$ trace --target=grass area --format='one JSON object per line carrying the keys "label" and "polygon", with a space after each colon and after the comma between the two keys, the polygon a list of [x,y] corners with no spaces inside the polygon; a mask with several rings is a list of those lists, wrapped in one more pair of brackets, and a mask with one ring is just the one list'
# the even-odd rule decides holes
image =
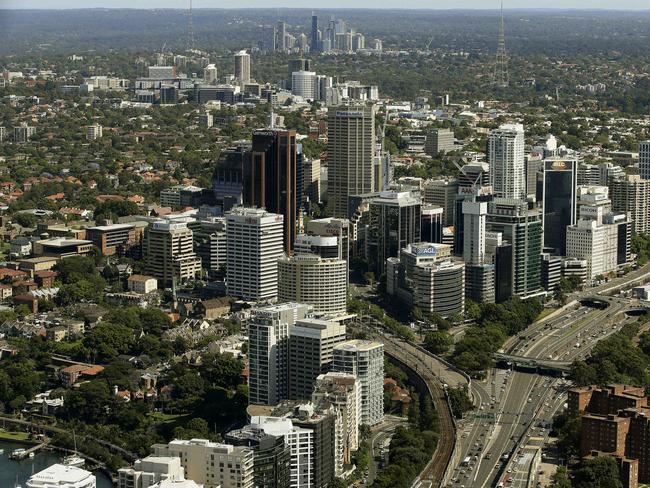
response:
{"label": "grass area", "polygon": [[154,412],[149,414],[149,418],[151,418],[155,423],[160,424],[165,424],[174,423],[183,418],[187,416],[187,414],[168,414],[160,412]]}
{"label": "grass area", "polygon": [[0,428],[0,440],[19,442],[30,442],[29,438],[29,434],[24,432],[11,432]]}
{"label": "grass area", "polygon": [[536,321],[539,321],[543,319],[549,315],[557,310],[557,308],[544,308],[541,313],[540,313],[536,319]]}

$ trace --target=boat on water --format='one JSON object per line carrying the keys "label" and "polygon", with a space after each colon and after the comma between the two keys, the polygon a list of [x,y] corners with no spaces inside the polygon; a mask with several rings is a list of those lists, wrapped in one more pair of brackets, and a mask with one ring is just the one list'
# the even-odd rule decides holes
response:
{"label": "boat on water", "polygon": [[24,456],[25,450],[26,449],[20,448],[14,450],[9,454],[9,458],[12,459],[20,459]]}
{"label": "boat on water", "polygon": [[62,465],[63,464],[67,466],[81,467],[85,465],[85,459],[75,454],[65,456],[62,461]]}
{"label": "boat on water", "polygon": [[3,455],[5,453],[4,449],[0,449],[0,455]]}

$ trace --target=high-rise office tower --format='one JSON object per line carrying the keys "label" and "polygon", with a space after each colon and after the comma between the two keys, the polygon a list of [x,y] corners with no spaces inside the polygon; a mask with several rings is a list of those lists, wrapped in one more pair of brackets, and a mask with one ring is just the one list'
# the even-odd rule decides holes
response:
{"label": "high-rise office tower", "polygon": [[147,274],[157,278],[160,286],[172,286],[174,279],[180,282],[195,278],[201,271],[201,259],[194,252],[193,232],[185,222],[178,222],[158,221],[150,225],[145,231],[143,243],[143,255]]}
{"label": "high-rise office tower", "polygon": [[488,206],[488,202],[482,202],[462,201],[462,210],[464,221],[463,257],[466,263],[474,265],[483,263],[485,256],[485,237]]}
{"label": "high-rise office tower", "polygon": [[303,98],[307,100],[316,100],[317,98],[318,86],[316,73],[311,71],[294,71],[291,75],[291,86],[292,94]]}
{"label": "high-rise office tower", "polygon": [[504,124],[490,133],[488,140],[488,162],[490,166],[490,181],[496,197],[516,199],[526,199],[524,140],[524,129],[522,124]]}
{"label": "high-rise office tower", "polygon": [[348,200],[350,196],[371,192],[375,189],[374,180],[373,162],[375,138],[374,106],[358,105],[329,107],[328,116],[328,203],[331,216],[339,218],[349,218]]}
{"label": "high-rise office tower", "polygon": [[383,388],[384,366],[384,347],[382,343],[363,340],[351,340],[338,345],[334,349],[333,371],[357,375],[356,376],[361,386],[361,424],[372,426],[383,421]]}
{"label": "high-rise office tower", "polygon": [[650,140],[640,142],[639,147],[639,173],[642,179],[650,180]]}
{"label": "high-rise office tower", "polygon": [[420,242],[442,243],[443,218],[444,208],[434,205],[425,205],[422,206],[421,215],[421,235]]}
{"label": "high-rise office tower", "polygon": [[443,226],[449,226],[454,225],[456,198],[458,194],[459,184],[458,180],[433,180],[425,182],[423,194],[423,200],[426,204],[438,206],[443,208]]}
{"label": "high-rise office tower", "polygon": [[544,248],[551,248],[556,255],[566,256],[566,237],[567,227],[576,224],[577,192],[577,172],[578,160],[552,158],[544,161],[542,180],[542,185]]}
{"label": "high-rise office tower", "polygon": [[284,51],[287,49],[286,42],[287,33],[286,32],[286,23],[283,21],[278,21],[277,26],[274,31],[275,33],[275,50],[280,51]]}
{"label": "high-rise office tower", "polygon": [[369,206],[369,224],[367,232],[367,247],[368,259],[371,268],[379,277],[384,272],[387,257],[398,257],[401,249],[405,248],[408,244],[420,242],[421,233],[421,201],[419,195],[411,192],[386,191],[381,193],[379,197],[371,200]]}
{"label": "high-rise office tower", "polygon": [[317,312],[335,315],[343,315],[346,311],[347,287],[348,278],[347,273],[347,261],[336,258],[323,258],[314,254],[296,254],[292,256],[283,256],[278,261],[278,301],[292,301],[312,305]]}
{"label": "high-rise office tower", "polygon": [[280,214],[284,217],[284,251],[291,251],[296,233],[296,221],[298,205],[297,184],[297,159],[296,132],[292,130],[282,130],[266,129],[253,131],[250,170],[250,176],[244,187],[244,204],[264,208],[268,211]]}
{"label": "high-rise office tower", "polygon": [[336,256],[340,259],[349,260],[350,232],[350,223],[348,219],[327,218],[310,220],[306,225],[305,230],[308,235],[319,236],[336,236],[339,249],[339,254]]}
{"label": "high-rise office tower", "polygon": [[427,313],[437,313],[444,317],[448,317],[455,314],[462,314],[464,310],[465,270],[465,263],[451,258],[450,246],[445,244],[418,243],[409,245],[401,250],[399,258],[393,257],[388,259],[386,269],[386,285],[387,293],[406,303],[410,307],[416,307]]}
{"label": "high-rise office tower", "polygon": [[253,309],[249,323],[249,400],[250,404],[273,405],[289,397],[290,328],[299,320],[306,318],[311,311],[311,307],[301,304],[288,303],[279,305],[269,306]]}
{"label": "high-rise office tower", "polygon": [[250,56],[244,49],[235,54],[235,79],[242,85],[249,83],[251,79]]}
{"label": "high-rise office tower", "polygon": [[212,181],[214,195],[217,202],[222,205],[224,211],[230,210],[233,206],[243,204],[244,188],[249,185],[251,163],[250,162],[251,154],[250,147],[241,146],[234,148],[226,149],[221,152],[214,170]]}
{"label": "high-rise office tower", "polygon": [[[529,210],[526,202],[509,199],[496,199],[488,204],[487,230],[492,233],[500,233],[504,241],[512,247],[509,266],[512,271],[509,280],[511,287],[511,293],[520,297],[525,297],[533,295],[539,292],[541,288],[542,221],[541,213],[537,210]],[[500,281],[499,273],[497,269],[497,281]]]}
{"label": "high-rise office tower", "polygon": [[424,149],[425,153],[435,158],[440,153],[446,153],[454,150],[454,134],[451,129],[435,128],[426,134],[426,140]]}
{"label": "high-rise office tower", "polygon": [[319,37],[318,20],[318,16],[312,13],[311,31],[310,44],[310,51],[315,52],[320,51],[319,41]]}
{"label": "high-rise office tower", "polygon": [[287,80],[288,84],[287,88],[292,89],[292,73],[299,71],[311,71],[311,60],[304,58],[297,58],[295,59],[290,59],[288,62],[288,76]]}
{"label": "high-rise office tower", "polygon": [[627,175],[626,177],[618,179],[613,179],[610,183],[610,192],[612,203],[612,209],[616,212],[620,212],[629,213],[632,221],[632,230],[634,234],[650,234],[650,180],[643,180],[640,175]]}
{"label": "high-rise office tower", "polygon": [[321,374],[328,371],[332,364],[334,347],[346,341],[346,327],[336,322],[309,318],[298,320],[290,329],[288,377],[289,390],[288,394],[290,399],[299,400],[310,399],[312,394],[316,378]]}
{"label": "high-rise office tower", "polygon": [[246,300],[257,301],[273,300],[277,298],[277,262],[283,253],[283,216],[268,212],[262,209],[236,207],[226,214],[226,239],[227,243],[226,264],[226,274],[227,290],[230,295],[240,297]]}
{"label": "high-rise office tower", "polygon": [[194,230],[195,251],[202,261],[202,267],[211,275],[221,274],[226,265],[227,255],[226,228],[226,220],[222,217],[208,217],[199,221],[200,226]]}

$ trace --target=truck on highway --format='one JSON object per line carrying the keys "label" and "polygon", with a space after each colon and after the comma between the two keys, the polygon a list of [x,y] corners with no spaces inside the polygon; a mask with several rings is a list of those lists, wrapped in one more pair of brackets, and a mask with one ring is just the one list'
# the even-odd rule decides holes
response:
{"label": "truck on highway", "polygon": [[465,467],[469,466],[471,459],[471,457],[470,456],[466,456],[463,460],[461,464],[461,466]]}

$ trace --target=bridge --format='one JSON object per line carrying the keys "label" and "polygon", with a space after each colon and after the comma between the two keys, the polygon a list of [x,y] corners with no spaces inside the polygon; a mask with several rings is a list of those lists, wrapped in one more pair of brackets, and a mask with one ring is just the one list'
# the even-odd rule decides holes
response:
{"label": "bridge", "polygon": [[497,366],[506,367],[512,366],[520,370],[536,372],[540,374],[549,374],[555,376],[564,376],[571,372],[571,362],[557,361],[532,358],[525,357],[500,353],[495,353],[494,357],[496,362]]}

